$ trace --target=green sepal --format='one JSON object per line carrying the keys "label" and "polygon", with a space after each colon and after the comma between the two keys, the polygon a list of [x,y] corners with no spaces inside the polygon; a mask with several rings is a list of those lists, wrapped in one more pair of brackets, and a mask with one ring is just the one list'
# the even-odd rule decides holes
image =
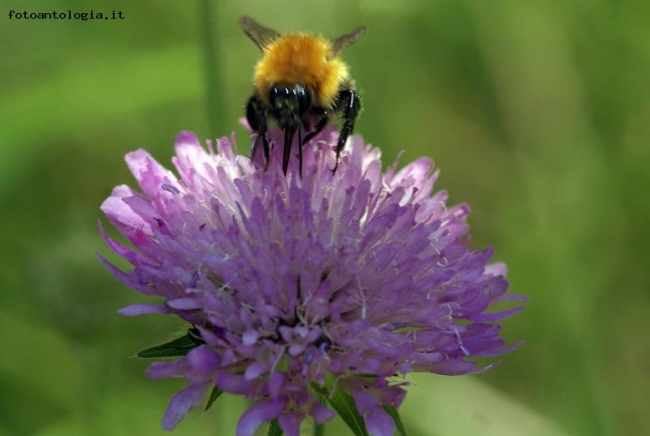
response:
{"label": "green sepal", "polygon": [[200,345],[186,333],[185,335],[177,338],[165,343],[142,350],[137,353],[137,357],[149,359],[175,357],[185,356],[192,349]]}
{"label": "green sepal", "polygon": [[281,436],[284,434],[282,430],[277,421],[277,420],[274,419],[271,423],[269,427],[268,434],[268,436]]}
{"label": "green sepal", "polygon": [[216,384],[212,389],[210,396],[204,410],[206,411],[210,409],[215,401],[223,394],[223,393],[224,392],[217,388]]}
{"label": "green sepal", "polygon": [[385,412],[388,413],[395,423],[395,427],[397,431],[400,436],[407,436],[403,423],[400,417],[397,409],[391,406],[381,406]]}
{"label": "green sepal", "polygon": [[365,424],[365,420],[359,413],[353,398],[342,390],[335,381],[328,384],[331,392],[329,392],[324,388],[312,384],[313,389],[319,396],[321,401],[327,401],[356,436],[369,436]]}

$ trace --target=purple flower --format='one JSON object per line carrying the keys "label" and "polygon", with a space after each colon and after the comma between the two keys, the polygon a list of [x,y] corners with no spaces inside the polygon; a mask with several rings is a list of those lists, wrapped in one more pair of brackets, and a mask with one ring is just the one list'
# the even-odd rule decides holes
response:
{"label": "purple flower", "polygon": [[163,419],[163,428],[172,430],[190,409],[201,403],[211,386],[255,400],[255,404],[240,418],[237,435],[252,435],[261,423],[275,419],[288,436],[298,435],[299,424],[309,415],[322,424],[335,414],[320,403],[315,389],[325,388],[329,379],[351,396],[371,435],[393,435],[393,421],[382,406],[398,407],[406,392],[396,378],[414,370],[451,375],[481,372],[494,366],[478,367],[473,358],[501,355],[519,345],[505,346],[496,322],[517,312],[522,306],[495,312],[487,309],[504,300],[524,301],[523,297],[506,294],[505,265],[488,263],[493,251],[468,250],[468,206],[447,207],[445,191],[432,192],[437,175],[430,160],[422,158],[397,171],[396,164],[382,173],[379,150],[354,137],[341,155],[339,169],[332,175],[337,132],[329,127],[304,147],[304,175],[298,177],[298,160],[292,157],[286,177],[282,171],[282,139],[276,131],[268,169],[260,152],[254,162],[236,152],[233,140],[218,139],[216,151],[203,149],[195,135],[184,131],[177,137],[174,164],[180,177],[158,164],[144,149],[127,154],[126,162],[139,184],[141,193],[124,185],[116,187],[100,209],[135,249],[125,247],[104,234],[107,244],[134,267],[126,272],[101,259],[118,280],[145,295],[163,297],[161,305],[139,304],[122,309],[123,314],[171,313],[194,325],[200,339],[187,355],[170,362],[156,362],[147,369],[150,378],[184,376],[190,385],[173,397]]}

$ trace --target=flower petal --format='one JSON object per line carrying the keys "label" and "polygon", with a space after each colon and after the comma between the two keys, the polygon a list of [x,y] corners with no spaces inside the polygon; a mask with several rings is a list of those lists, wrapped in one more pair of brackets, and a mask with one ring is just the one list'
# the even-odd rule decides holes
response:
{"label": "flower petal", "polygon": [[393,436],[394,429],[395,425],[393,419],[380,407],[378,406],[371,409],[363,415],[368,433],[373,436]]}
{"label": "flower petal", "polygon": [[236,436],[254,436],[257,428],[265,422],[268,422],[276,418],[284,409],[286,405],[286,401],[279,400],[272,400],[259,402],[246,411],[239,420],[236,432]]}
{"label": "flower petal", "polygon": [[189,411],[201,403],[210,385],[208,382],[203,384],[191,386],[179,392],[173,396],[166,410],[162,420],[162,428],[167,431],[173,430]]}
{"label": "flower petal", "polygon": [[194,369],[203,373],[209,373],[215,371],[219,367],[220,361],[219,357],[211,348],[204,346],[199,346],[189,351],[187,358],[193,369]]}
{"label": "flower petal", "polygon": [[168,313],[168,309],[166,307],[162,306],[147,304],[134,304],[123,308],[118,311],[118,313],[128,316],[135,316],[143,314],[162,313]]}

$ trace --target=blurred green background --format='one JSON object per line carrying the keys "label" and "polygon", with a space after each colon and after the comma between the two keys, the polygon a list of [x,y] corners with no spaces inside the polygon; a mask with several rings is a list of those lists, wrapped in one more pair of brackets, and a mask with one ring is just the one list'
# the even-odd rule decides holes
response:
{"label": "blurred green background", "polygon": [[[119,307],[145,300],[113,279],[95,257],[95,252],[110,254],[98,235],[99,206],[116,184],[134,183],[123,162],[124,153],[144,146],[162,162],[169,163],[175,134],[190,129],[203,138],[237,134],[242,151],[248,154],[248,137],[236,121],[251,90],[251,72],[259,53],[237,26],[237,17],[246,13],[281,31],[312,30],[335,37],[363,23],[368,29],[365,39],[344,52],[366,104],[356,131],[383,150],[386,164],[404,149],[403,163],[428,154],[442,170],[437,188],[449,190],[452,203],[470,203],[473,246],[495,245],[495,259],[508,262],[512,291],[531,297],[527,310],[503,323],[508,340],[526,339],[527,345],[506,356],[501,367],[484,375],[453,378],[417,375],[401,413],[412,435],[650,435],[650,382],[648,366],[650,359],[650,249],[650,6],[639,0],[516,0],[220,1],[207,6],[197,1],[3,1],[0,9],[2,60],[0,64],[0,281],[0,435],[161,435],[160,418],[170,397],[185,383],[181,380],[151,381],[142,375],[147,362],[128,357],[138,350],[165,339],[182,324],[156,315],[128,319],[115,313]],[[209,413],[194,412],[175,430],[177,435],[230,435],[243,406],[241,399],[223,397]],[[124,21],[44,21],[7,19],[8,11],[123,11]],[[216,71],[206,74],[207,50],[216,55]],[[326,434],[348,434],[336,422]],[[209,32],[213,35],[211,48],[201,42]]]}

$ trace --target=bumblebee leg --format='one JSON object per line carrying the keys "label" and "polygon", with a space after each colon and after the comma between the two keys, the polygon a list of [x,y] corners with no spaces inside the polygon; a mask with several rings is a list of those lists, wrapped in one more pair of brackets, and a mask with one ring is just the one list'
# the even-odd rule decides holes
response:
{"label": "bumblebee leg", "polygon": [[251,159],[254,160],[255,154],[259,146],[259,142],[261,139],[266,164],[265,165],[265,171],[268,167],[270,158],[270,146],[266,137],[267,127],[267,118],[266,111],[261,100],[258,96],[254,95],[248,100],[246,111],[246,118],[252,130],[258,134],[251,151]]}
{"label": "bumblebee leg", "polygon": [[304,142],[302,136],[302,127],[299,123],[298,126],[298,135],[299,165],[299,175],[302,180],[302,174],[303,154],[303,146]]}
{"label": "bumblebee leg", "polygon": [[316,125],[314,129],[314,130],[309,133],[304,137],[303,142],[305,143],[311,140],[312,139],[323,130],[329,121],[329,117],[327,112],[322,113],[322,117]]}
{"label": "bumblebee leg", "polygon": [[331,173],[335,173],[338,167],[340,153],[343,149],[349,135],[353,133],[355,120],[361,108],[361,101],[359,95],[355,89],[344,89],[339,92],[338,100],[336,107],[337,111],[342,112],[343,124],[340,130],[339,138],[336,151],[336,163]]}
{"label": "bumblebee leg", "polygon": [[284,138],[283,161],[283,172],[285,177],[288,169],[288,165],[293,138],[296,131],[292,129],[284,129]]}

